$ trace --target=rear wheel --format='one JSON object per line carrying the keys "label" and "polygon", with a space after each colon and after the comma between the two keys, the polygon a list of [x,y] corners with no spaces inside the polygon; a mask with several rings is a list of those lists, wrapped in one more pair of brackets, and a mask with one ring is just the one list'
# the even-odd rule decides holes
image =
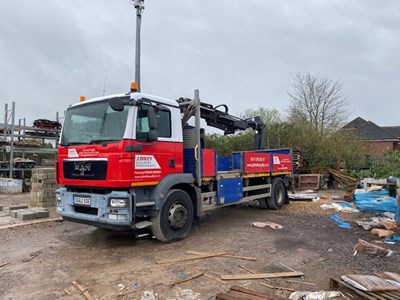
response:
{"label": "rear wheel", "polygon": [[151,228],[152,232],[157,239],[163,242],[168,242],[185,238],[190,231],[193,220],[193,205],[191,199],[187,193],[181,190],[175,190],[170,190],[167,194],[161,209],[158,211],[157,216],[151,219],[152,224]]}
{"label": "rear wheel", "polygon": [[[263,209],[269,209],[269,207],[267,201],[270,198],[268,197],[264,197],[266,198],[259,199],[257,200],[259,204],[259,207]],[[263,193],[268,193],[269,191],[268,189],[264,189],[260,192]]]}
{"label": "rear wheel", "polygon": [[287,191],[284,183],[282,179],[278,178],[275,178],[272,185],[272,190],[271,197],[266,199],[267,204],[269,208],[273,210],[280,210],[287,200]]}

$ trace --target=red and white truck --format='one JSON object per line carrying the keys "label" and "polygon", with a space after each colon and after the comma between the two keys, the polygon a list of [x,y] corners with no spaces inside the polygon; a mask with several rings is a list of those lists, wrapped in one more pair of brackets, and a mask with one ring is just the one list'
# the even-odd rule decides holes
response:
{"label": "red and white truck", "polygon": [[[288,202],[287,189],[292,170],[292,158],[291,149],[262,149],[264,125],[259,117],[243,119],[229,115],[225,105],[215,107],[200,101],[197,89],[194,99],[179,99],[175,101],[160,97],[139,93],[133,87],[129,93],[86,100],[71,106],[67,109],[58,148],[57,171],[57,181],[64,187],[57,190],[57,211],[65,220],[87,224],[111,230],[125,230],[149,228],[157,239],[166,242],[186,238],[194,221],[207,211],[244,202],[258,201],[262,208],[279,209]],[[215,149],[205,149],[204,136],[201,119],[208,125],[223,130],[226,135],[250,128],[255,130],[255,151],[235,151],[230,157],[220,157]]]}

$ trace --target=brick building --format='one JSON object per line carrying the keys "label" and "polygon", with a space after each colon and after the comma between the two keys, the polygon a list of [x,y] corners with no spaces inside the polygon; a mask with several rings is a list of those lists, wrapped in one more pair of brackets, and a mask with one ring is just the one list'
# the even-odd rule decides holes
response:
{"label": "brick building", "polygon": [[343,127],[342,130],[353,130],[356,135],[370,144],[373,152],[379,157],[384,151],[389,150],[400,150],[400,126],[391,126],[381,127],[370,121],[366,121],[360,117],[358,117]]}

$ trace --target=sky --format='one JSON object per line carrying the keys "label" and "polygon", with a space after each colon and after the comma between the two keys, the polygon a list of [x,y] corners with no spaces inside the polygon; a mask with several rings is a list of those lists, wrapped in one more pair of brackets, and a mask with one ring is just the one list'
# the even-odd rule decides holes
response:
{"label": "sky", "polygon": [[[358,116],[382,126],[400,125],[399,108],[400,66],[400,0],[328,0],[249,0],[245,1],[231,0],[184,0],[145,0],[141,34],[141,92],[174,99],[181,97],[193,97],[194,89],[199,89],[201,101],[215,105],[228,104],[230,114],[240,115],[246,108],[255,109],[261,107],[276,109],[284,115],[290,102],[287,92],[291,89],[290,82],[295,73],[304,72],[340,81],[348,102],[349,122]],[[78,102],[81,95],[91,98],[107,94],[126,93],[135,77],[135,48],[136,16],[134,8],[129,0],[29,0],[0,0],[0,110],[4,121],[5,103],[16,105],[16,120],[25,118],[28,126],[36,119],[55,119],[57,111],[61,117],[69,105]]]}

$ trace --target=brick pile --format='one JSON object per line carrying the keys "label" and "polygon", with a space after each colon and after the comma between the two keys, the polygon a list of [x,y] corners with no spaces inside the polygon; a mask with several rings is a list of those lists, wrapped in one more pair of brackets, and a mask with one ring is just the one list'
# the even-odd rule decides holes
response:
{"label": "brick pile", "polygon": [[55,168],[35,168],[32,170],[31,185],[31,206],[48,207],[52,207],[56,206],[55,190],[61,186],[56,183],[55,174]]}

